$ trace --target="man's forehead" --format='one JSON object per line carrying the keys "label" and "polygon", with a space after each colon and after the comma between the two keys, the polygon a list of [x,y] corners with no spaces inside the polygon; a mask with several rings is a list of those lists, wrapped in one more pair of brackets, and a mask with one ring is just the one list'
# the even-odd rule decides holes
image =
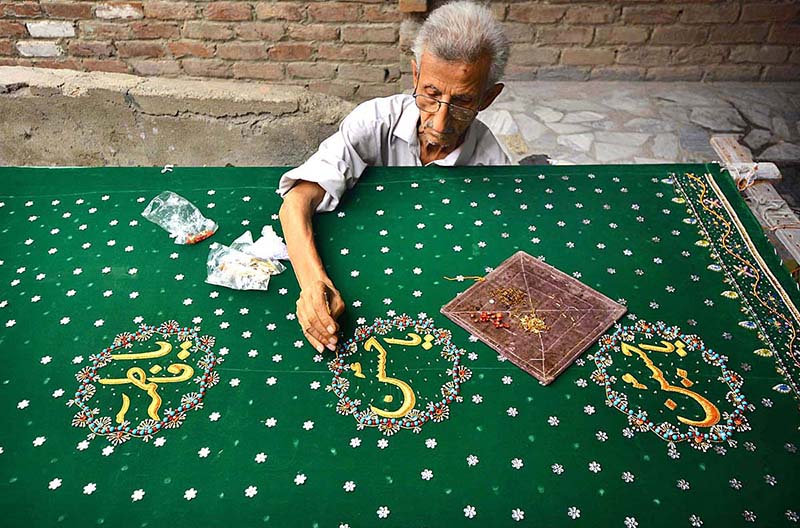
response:
{"label": "man's forehead", "polygon": [[488,76],[488,59],[483,57],[478,61],[471,63],[444,60],[428,52],[424,52],[418,65],[419,71],[419,84],[423,87],[431,87],[440,90],[455,90],[466,93],[476,91],[480,91]]}

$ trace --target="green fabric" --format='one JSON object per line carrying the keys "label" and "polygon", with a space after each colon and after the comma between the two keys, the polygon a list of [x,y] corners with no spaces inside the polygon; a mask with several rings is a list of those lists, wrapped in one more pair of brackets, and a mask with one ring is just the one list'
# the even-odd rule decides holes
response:
{"label": "green fabric", "polygon": [[[359,429],[353,416],[337,413],[338,398],[330,390],[332,352],[318,356],[304,340],[293,315],[298,288],[290,269],[273,278],[268,292],[231,291],[204,283],[209,244],[228,244],[248,228],[256,235],[265,223],[280,229],[277,214],[281,199],[273,192],[283,168],[178,168],[164,175],[159,168],[56,169],[0,168],[0,355],[5,363],[0,382],[0,505],[5,526],[341,526],[683,526],[796,525],[800,484],[797,390],[797,290],[730,181],[715,165],[547,167],[370,169],[336,212],[316,217],[316,233],[323,260],[349,308],[341,321],[345,340],[363,326],[404,313],[452,333],[452,344],[465,352],[459,361],[472,372],[446,420],[387,436],[374,427]],[[741,378],[748,427],[702,452],[685,441],[671,445],[651,432],[635,432],[623,412],[606,405],[606,391],[596,383],[598,344],[546,388],[439,314],[439,308],[472,283],[443,278],[482,275],[520,249],[536,256],[629,307],[619,325],[662,321],[727,358],[727,368]],[[147,443],[136,437],[113,448],[103,435],[87,440],[88,428],[72,427],[78,372],[122,333],[172,320],[215,338],[220,383],[208,389],[202,410],[189,410],[182,427],[160,431]],[[676,417],[702,417],[693,398],[670,392],[678,408],[671,412],[645,364],[614,349],[608,372],[631,405],[646,409],[650,419],[688,430]],[[215,236],[194,246],[175,246],[165,231],[139,216],[148,201],[165,189],[187,197],[220,226]],[[390,348],[386,373],[410,383],[423,410],[450,377],[440,343],[430,351]],[[677,367],[686,370],[695,390],[723,412],[732,410],[718,367],[703,360],[699,345],[685,355],[650,353],[674,386],[680,386]],[[346,360],[360,359],[366,377],[351,386],[347,395],[386,409],[398,407],[403,394],[375,381],[375,353],[359,349]],[[134,425],[147,417],[148,394],[129,385],[114,388],[97,383],[92,404],[113,421],[123,391],[132,397],[127,419]],[[737,230],[724,202],[729,202],[779,284],[772,284]],[[191,381],[159,387],[165,408],[199,386]],[[620,379],[627,372],[649,388],[641,391]],[[132,348],[138,352],[157,349],[156,336]],[[725,199],[715,195],[705,174],[712,175]],[[660,336],[639,334],[634,339],[658,344]],[[127,365],[112,364],[114,377],[124,377]],[[394,330],[383,337],[405,338],[408,331]],[[176,351],[182,340],[168,336]]]}

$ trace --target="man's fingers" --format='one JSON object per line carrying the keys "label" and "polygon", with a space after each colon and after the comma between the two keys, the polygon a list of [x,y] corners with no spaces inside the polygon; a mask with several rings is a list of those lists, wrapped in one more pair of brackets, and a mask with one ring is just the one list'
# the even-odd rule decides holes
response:
{"label": "man's fingers", "polygon": [[297,312],[300,325],[304,334],[315,349],[321,353],[324,349],[324,345],[327,341],[325,334],[319,326],[314,324],[314,322],[306,315],[304,307],[301,302],[298,302]]}

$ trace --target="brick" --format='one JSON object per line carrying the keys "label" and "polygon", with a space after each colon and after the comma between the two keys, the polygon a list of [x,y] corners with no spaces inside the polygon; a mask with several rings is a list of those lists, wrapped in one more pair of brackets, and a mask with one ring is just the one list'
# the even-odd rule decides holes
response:
{"label": "brick", "polygon": [[185,73],[193,76],[204,77],[213,77],[226,78],[232,76],[231,65],[223,61],[215,59],[185,59],[181,60],[181,65]]}
{"label": "brick", "polygon": [[263,59],[267,57],[266,46],[262,43],[246,43],[233,42],[229,43],[224,43],[217,45],[217,57],[225,59],[244,60],[252,60]]}
{"label": "brick", "polygon": [[167,60],[135,60],[131,62],[131,66],[136,74],[148,76],[175,76],[181,74],[181,68],[177,61]]}
{"label": "brick", "polygon": [[279,41],[284,36],[285,32],[283,24],[270,22],[243,22],[234,26],[234,30],[239,40]]}
{"label": "brick", "polygon": [[524,66],[554,64],[558,62],[559,54],[559,49],[535,46],[524,44],[522,45],[511,45],[509,56],[509,64]]}
{"label": "brick", "polygon": [[88,71],[96,71],[118,73],[127,73],[129,70],[129,66],[123,61],[115,59],[83,59],[81,63],[84,69]]}
{"label": "brick", "polygon": [[681,22],[689,24],[728,23],[734,22],[738,19],[740,9],[739,2],[727,2],[720,4],[716,3],[711,5],[694,4],[685,6],[681,15]]}
{"label": "brick", "polygon": [[649,36],[649,28],[638,26],[606,26],[604,27],[598,27],[595,33],[593,44],[597,45],[608,44],[634,44],[646,42]]}
{"label": "brick", "polygon": [[286,68],[287,75],[293,78],[312,79],[317,79],[334,78],[337,68],[335,64],[323,62],[299,62],[288,64]]}
{"label": "brick", "polygon": [[767,40],[767,42],[775,44],[786,44],[797,45],[800,40],[800,24],[774,24],[771,28]]}
{"label": "brick", "polygon": [[138,39],[170,39],[179,37],[180,31],[177,23],[170,22],[139,21],[130,24],[132,35]]}
{"label": "brick", "polygon": [[703,78],[704,81],[752,81],[759,80],[761,67],[757,65],[711,65],[705,68],[705,74]]}
{"label": "brick", "polygon": [[307,9],[307,13],[311,19],[321,22],[351,22],[359,20],[359,6],[356,4],[333,2],[310,2]]}
{"label": "brick", "polygon": [[16,48],[13,41],[5,39],[0,39],[0,56],[7,56],[16,55]]}
{"label": "brick", "polygon": [[536,80],[555,81],[583,81],[588,80],[591,70],[589,67],[584,67],[561,65],[556,65],[552,66],[542,66],[537,69],[536,76]]}
{"label": "brick", "polygon": [[525,66],[513,64],[508,64],[504,73],[504,79],[511,81],[532,81],[536,79],[536,75],[538,68],[535,66]]}
{"label": "brick", "polygon": [[255,9],[257,18],[261,20],[266,19],[277,19],[291,21],[300,21],[303,17],[302,4],[278,2],[262,2],[257,4]]}
{"label": "brick", "polygon": [[185,23],[182,32],[183,36],[190,39],[213,40],[230,40],[234,35],[234,31],[230,26],[225,24],[196,21],[189,21]]}
{"label": "brick", "polygon": [[85,39],[97,39],[101,40],[110,39],[127,39],[131,37],[130,27],[126,24],[92,21],[79,21],[79,32],[81,37]]}
{"label": "brick", "polygon": [[765,67],[762,77],[766,81],[797,81],[800,77],[800,65],[769,65]]}
{"label": "brick", "polygon": [[19,54],[24,57],[51,57],[63,55],[63,50],[55,41],[27,41],[21,40],[16,42],[16,47]]}
{"label": "brick", "polygon": [[536,35],[536,26],[520,23],[504,23],[504,29],[506,36],[511,43],[516,43],[533,42]]}
{"label": "brick", "polygon": [[800,48],[796,48],[798,49],[794,49],[789,59],[789,62],[795,64],[800,64]]}
{"label": "brick", "polygon": [[72,22],[48,20],[41,20],[34,22],[28,22],[24,25],[28,28],[28,33],[34,38],[52,38],[75,37],[75,27]]}
{"label": "brick", "polygon": [[320,44],[320,45],[317,51],[317,57],[321,59],[339,61],[337,60],[355,61],[364,59],[366,54],[366,48],[362,46],[351,45]]}
{"label": "brick", "polygon": [[213,56],[215,51],[215,48],[213,44],[207,44],[201,41],[180,40],[167,43],[167,47],[173,57],[178,58],[189,56],[204,58],[209,58]]}
{"label": "brick", "polygon": [[729,62],[747,62],[763,64],[768,63],[775,64],[784,62],[789,57],[789,50],[786,46],[762,45],[743,45],[734,47],[731,51],[729,57]]}
{"label": "brick", "polygon": [[194,19],[198,17],[198,11],[195,4],[187,2],[170,2],[159,1],[155,2],[144,2],[144,14],[146,18],[151,18],[165,20],[181,20]]}
{"label": "brick", "polygon": [[759,43],[764,41],[767,36],[769,26],[766,24],[734,24],[730,25],[720,25],[712,26],[708,42],[711,43]]}
{"label": "brick", "polygon": [[109,57],[113,55],[114,51],[114,47],[110,41],[76,41],[74,40],[70,42],[68,47],[70,55],[81,57]]}
{"label": "brick", "polygon": [[82,67],[79,61],[71,58],[64,58],[62,59],[40,59],[36,61],[35,66],[38,67],[52,69],[57,69],[82,70]]}
{"label": "brick", "polygon": [[699,66],[664,66],[648,68],[646,76],[646,80],[655,81],[698,81],[702,79],[705,69]]}
{"label": "brick", "polygon": [[87,19],[92,18],[91,4],[85,3],[45,3],[41,6],[48,18],[83,19]]}
{"label": "brick", "polygon": [[633,66],[620,66],[612,65],[593,68],[590,73],[590,80],[613,81],[637,81],[644,80],[646,69]]}
{"label": "brick", "polygon": [[536,41],[542,44],[588,44],[592,41],[594,29],[592,27],[578,26],[569,27],[557,26],[555,27],[543,27],[537,31]]}
{"label": "brick", "polygon": [[248,63],[242,62],[233,65],[233,76],[237,78],[263,79],[266,80],[282,80],[284,76],[282,64],[257,62],[258,63]]}
{"label": "brick", "polygon": [[395,84],[360,84],[355,95],[359,100],[363,100],[394,95],[398,93],[398,86]]}
{"label": "brick", "polygon": [[516,4],[510,5],[507,16],[507,20],[511,21],[533,23],[552,23],[557,22],[565,15],[567,8],[563,6],[536,4]]}
{"label": "brick", "polygon": [[615,7],[599,5],[594,5],[590,6],[573,6],[568,8],[564,17],[564,21],[571,24],[605,24],[611,22],[615,19],[617,11]]}
{"label": "brick", "polygon": [[705,42],[708,32],[706,28],[694,26],[682,26],[675,25],[671,26],[658,26],[653,29],[651,40],[652,44],[674,44],[678,45],[695,44],[699,44]]}
{"label": "brick", "polygon": [[394,46],[387,47],[371,46],[367,48],[366,60],[372,62],[384,62],[386,63],[399,62],[400,58],[400,51]]}
{"label": "brick", "polygon": [[308,88],[311,92],[321,93],[338,97],[345,99],[349,99],[355,94],[358,84],[350,82],[334,82],[326,81],[324,82],[315,82],[309,83]]}
{"label": "brick", "polygon": [[393,27],[385,27],[371,26],[367,27],[359,26],[344,26],[341,31],[341,37],[343,42],[395,42],[397,39],[397,30]]}
{"label": "brick", "polygon": [[13,21],[4,20],[0,20],[0,37],[23,37],[27,36],[27,29],[25,25],[21,23]]}
{"label": "brick", "polygon": [[650,66],[658,66],[667,64],[670,59],[671,53],[671,48],[667,47],[658,47],[649,46],[645,47],[625,47],[621,48],[617,51],[616,62],[623,65]]}
{"label": "brick", "polygon": [[271,60],[285,61],[306,60],[310,58],[312,54],[312,48],[309,44],[291,43],[280,43],[271,47],[268,52],[268,55]]}
{"label": "brick", "polygon": [[702,64],[715,64],[723,62],[729,53],[729,48],[725,46],[715,46],[703,45],[701,46],[696,46],[681,48],[674,51],[671,62],[674,64],[683,64],[687,65]]}
{"label": "brick", "polygon": [[367,5],[363,6],[361,15],[358,19],[368,22],[387,22],[398,23],[402,21],[403,17],[400,11],[395,8],[393,4],[387,5]]}
{"label": "brick", "polygon": [[141,2],[132,3],[114,2],[99,4],[95,9],[95,17],[102,19],[141,19],[144,15]]}
{"label": "brick", "polygon": [[615,53],[613,49],[590,48],[567,48],[562,51],[560,62],[566,65],[601,65],[614,63],[615,57]]}
{"label": "brick", "polygon": [[507,5],[500,3],[491,3],[487,6],[491,12],[493,17],[498,21],[505,21],[507,14]]}
{"label": "brick", "polygon": [[341,64],[338,70],[338,77],[342,79],[366,82],[382,83],[387,75],[387,71],[384,67],[380,66],[353,64]]}
{"label": "brick", "polygon": [[115,44],[118,52],[118,56],[123,58],[130,57],[149,57],[154,58],[164,56],[164,48],[163,44],[155,42],[139,41],[117,41]]}
{"label": "brick", "polygon": [[215,1],[207,4],[203,11],[204,17],[209,20],[220,21],[236,21],[251,20],[252,9],[249,4],[241,2],[219,1]]}
{"label": "brick", "polygon": [[787,3],[743,3],[740,22],[770,22],[783,21],[787,22],[796,21],[800,14],[800,5],[796,2],[791,2]]}
{"label": "brick", "polygon": [[293,40],[312,41],[327,41],[338,40],[339,35],[339,31],[338,27],[332,25],[316,24],[301,25],[297,24],[290,24],[287,31],[288,36]]}
{"label": "brick", "polygon": [[398,9],[403,13],[425,13],[428,9],[427,0],[398,0]]}
{"label": "brick", "polygon": [[626,23],[639,24],[667,24],[676,22],[681,12],[681,8],[677,6],[672,6],[660,5],[658,6],[629,6],[623,7],[622,16],[622,21]]}
{"label": "brick", "polygon": [[38,3],[34,2],[12,2],[10,3],[0,3],[0,16],[5,17],[18,17],[31,18],[41,16],[41,9]]}

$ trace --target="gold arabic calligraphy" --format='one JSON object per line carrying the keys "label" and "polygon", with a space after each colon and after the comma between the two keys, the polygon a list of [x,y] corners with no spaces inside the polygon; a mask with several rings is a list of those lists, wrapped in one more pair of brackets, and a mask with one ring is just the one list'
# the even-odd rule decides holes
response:
{"label": "gold arabic calligraphy", "polygon": [[[184,382],[190,379],[194,373],[194,369],[189,365],[181,363],[172,363],[166,370],[175,377],[152,377],[148,379],[147,375],[141,367],[132,367],[128,369],[124,378],[112,378],[98,380],[103,385],[117,385],[132,384],[136,387],[146,392],[151,399],[148,409],[148,415],[155,420],[160,420],[158,413],[162,400],[157,391],[159,384]],[[141,353],[121,354],[110,355],[112,360],[124,361],[160,358],[172,352],[172,344],[162,341],[157,341],[158,350]],[[122,393],[122,406],[116,416],[116,423],[123,423],[130,406],[130,399],[127,393]],[[191,341],[187,341],[180,344],[181,351],[177,354],[178,359],[184,360],[190,356],[189,350],[193,345]],[[148,370],[153,374],[158,374],[162,369],[159,365],[155,365]]]}
{"label": "gold arabic calligraphy", "polygon": [[[704,412],[704,418],[698,421],[688,419],[682,416],[677,416],[679,421],[688,425],[700,427],[710,427],[718,423],[720,419],[720,413],[717,407],[701,395],[688,389],[694,384],[688,377],[688,371],[681,369],[676,369],[683,387],[673,385],[666,381],[662,370],[658,368],[643,350],[654,352],[669,353],[675,352],[681,357],[686,357],[685,344],[678,339],[673,343],[661,340],[662,346],[643,344],[636,346],[621,342],[621,351],[628,356],[633,356],[634,353],[640,357],[651,372],[650,378],[658,381],[661,390],[685,395],[698,403]],[[623,380],[638,389],[647,389],[647,386],[639,382],[631,373],[627,373],[622,376]],[[673,411],[678,405],[670,399],[666,399],[665,405]]]}
{"label": "gold arabic calligraphy", "polygon": [[[416,403],[416,397],[411,385],[401,380],[387,376],[386,371],[387,351],[373,335],[363,344],[366,351],[376,350],[378,357],[378,372],[375,377],[381,382],[398,387],[403,397],[402,405],[397,410],[389,411],[370,405],[370,409],[377,415],[387,418],[401,418],[409,413],[414,407]],[[423,349],[428,350],[432,347],[433,336],[428,334],[423,338],[415,333],[407,333],[408,339],[383,338],[384,342],[391,345],[414,346],[421,345]],[[362,365],[358,362],[350,364],[350,369],[354,372],[356,377],[363,378],[367,377],[362,373]],[[391,403],[394,398],[390,395],[384,396],[384,402]]]}

